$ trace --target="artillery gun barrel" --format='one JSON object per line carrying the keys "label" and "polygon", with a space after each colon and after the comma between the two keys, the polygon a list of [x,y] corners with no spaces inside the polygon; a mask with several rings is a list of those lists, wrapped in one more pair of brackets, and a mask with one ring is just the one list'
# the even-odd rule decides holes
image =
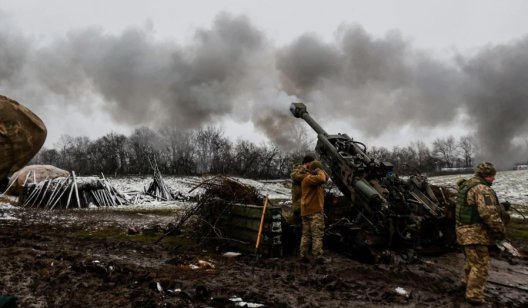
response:
{"label": "artillery gun barrel", "polygon": [[326,131],[311,117],[307,111],[307,108],[305,104],[301,102],[297,102],[299,103],[292,103],[290,107],[290,110],[293,115],[297,118],[301,118],[305,120],[319,135],[321,134],[325,136],[327,136],[328,135]]}
{"label": "artillery gun barrel", "polygon": [[[364,245],[370,246],[385,243],[390,250],[397,247],[416,249],[420,243],[433,242],[441,244],[451,242],[453,238],[454,223],[443,224],[445,216],[441,214],[444,210],[436,200],[431,198],[428,192],[421,183],[414,183],[412,187],[392,173],[392,164],[388,162],[380,162],[366,154],[366,146],[345,134],[335,134],[329,135],[308,113],[306,105],[301,102],[291,103],[290,110],[294,117],[304,119],[318,135],[315,152],[336,186],[340,190],[351,207],[350,214],[345,214],[350,218],[354,225],[366,230],[364,234],[358,237],[357,229],[342,229],[336,231],[338,241],[350,247],[363,249]],[[363,242],[364,235],[372,236],[374,240],[369,243]],[[348,239],[346,244],[342,239]]]}

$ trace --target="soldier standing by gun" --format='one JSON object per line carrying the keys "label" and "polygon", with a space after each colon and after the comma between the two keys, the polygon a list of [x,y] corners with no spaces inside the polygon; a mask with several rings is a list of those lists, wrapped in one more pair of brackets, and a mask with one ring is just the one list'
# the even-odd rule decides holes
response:
{"label": "soldier standing by gun", "polygon": [[491,186],[495,179],[496,170],[492,163],[486,162],[478,164],[474,177],[468,180],[458,182],[459,188],[457,197],[456,214],[456,230],[458,243],[463,246],[465,256],[464,277],[464,281],[466,288],[466,301],[471,304],[484,304],[484,288],[488,274],[489,260],[489,253],[488,246],[493,245],[495,239],[502,239],[505,234],[505,227],[500,215],[498,208],[499,204],[497,196]]}
{"label": "soldier standing by gun", "polygon": [[306,155],[303,159],[301,164],[295,165],[290,175],[292,182],[292,187],[291,191],[292,197],[292,215],[291,222],[293,226],[294,247],[299,247],[300,243],[302,224],[300,210],[301,212],[301,199],[302,195],[301,184],[303,180],[309,173],[309,171],[305,165],[310,162],[314,161],[314,157],[310,155]]}
{"label": "soldier standing by gun", "polygon": [[323,256],[324,215],[324,191],[323,186],[328,180],[328,176],[323,169],[321,162],[317,161],[313,161],[305,164],[305,167],[311,172],[302,181],[301,188],[302,192],[301,205],[302,229],[302,234],[300,248],[300,255],[305,261],[311,247],[312,256],[316,257],[316,261],[324,261]]}

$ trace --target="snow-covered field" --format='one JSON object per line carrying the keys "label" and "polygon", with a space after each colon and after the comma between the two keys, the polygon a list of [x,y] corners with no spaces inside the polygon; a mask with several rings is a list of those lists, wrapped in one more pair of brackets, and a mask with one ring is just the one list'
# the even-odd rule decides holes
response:
{"label": "snow-covered field", "polygon": [[[177,177],[165,176],[163,179],[168,186],[175,192],[179,192],[185,195],[194,196],[203,193],[204,191],[199,184],[206,181],[206,177],[191,176],[189,177]],[[271,199],[276,199],[289,198],[290,191],[283,183],[288,180],[280,181],[260,181],[238,178],[233,178],[243,184],[249,185],[254,187],[264,194],[269,194]],[[132,177],[112,179],[108,179],[114,187],[123,192],[134,191],[143,191],[152,181],[152,177],[147,176],[143,177]]]}
{"label": "snow-covered field", "polygon": [[[107,210],[117,211],[125,211],[130,212],[147,210],[176,210],[192,206],[195,202],[175,201],[157,201],[150,197],[139,193],[146,190],[152,181],[152,176],[133,176],[135,177],[107,178],[111,184],[113,186],[125,195],[131,204],[109,208]],[[196,176],[188,177],[175,177],[167,176],[163,178],[167,186],[171,189],[173,193],[179,193],[184,196],[192,197],[202,194],[205,190],[199,185],[209,178]],[[288,185],[288,180],[270,181],[257,181],[248,179],[234,178],[236,180],[244,184],[254,187],[263,195],[268,194],[270,199],[289,199],[291,195],[290,189]],[[0,220],[11,220],[18,219],[16,213],[22,209],[18,208],[0,200]],[[106,210],[108,208],[91,208],[87,209],[80,209],[80,211],[97,211]],[[13,196],[8,198],[14,201],[16,200]],[[71,209],[75,212],[79,209]],[[54,215],[50,215],[51,219],[53,219]],[[140,196],[136,200],[135,196]]]}
{"label": "snow-covered field", "polygon": [[[509,171],[497,172],[496,181],[493,185],[501,201],[509,201],[514,204],[528,205],[528,170],[521,171]],[[290,189],[288,184],[288,180],[268,181],[258,181],[246,179],[234,178],[242,183],[255,187],[261,194],[268,194],[271,199],[284,199],[286,200],[290,198]],[[207,178],[201,177],[174,177],[168,176],[163,179],[173,192],[178,192],[185,196],[195,196],[204,192],[203,188],[198,186]],[[122,192],[130,196],[134,195],[145,190],[152,181],[152,177],[148,176],[141,177],[135,176],[136,177],[108,178],[112,185]],[[152,199],[143,201],[141,200],[135,204],[120,207],[120,209],[127,210],[134,210],[148,208],[180,208],[190,205],[190,202],[174,201],[168,202],[154,201]],[[429,180],[432,184],[440,185],[455,186],[458,179],[471,177],[471,175],[451,175],[447,176],[430,177]],[[15,219],[8,213],[16,208],[0,201],[0,215],[5,219]]]}
{"label": "snow-covered field", "polygon": [[[291,193],[289,186],[287,186],[288,180],[268,181],[257,181],[248,179],[236,178],[232,178],[243,184],[251,186],[257,189],[260,193],[264,195],[268,194],[270,199],[290,199]],[[196,176],[186,177],[175,177],[167,176],[163,178],[166,185],[175,193],[180,193],[185,196],[193,197],[202,194],[205,190],[199,185],[209,178]],[[144,191],[152,181],[152,177],[131,177],[115,179],[109,179],[112,185],[120,191],[125,193],[132,194]],[[148,206],[165,207],[170,207],[179,206],[182,202],[148,202]],[[137,205],[133,205],[132,208],[142,207],[145,206],[140,201]]]}
{"label": "snow-covered field", "polygon": [[[514,171],[507,171],[497,172],[496,179],[492,186],[496,192],[501,202],[508,201],[514,204],[528,205],[528,170],[518,170]],[[469,179],[472,175],[468,174],[466,175],[454,175],[433,177],[429,178],[429,182],[433,184],[445,186],[447,185],[455,187],[458,179],[463,178]]]}
{"label": "snow-covered field", "polygon": [[[528,170],[521,170],[517,171],[502,171],[497,173],[496,180],[492,186],[496,191],[498,196],[501,201],[509,201],[514,204],[528,205]],[[244,184],[252,186],[259,190],[263,194],[269,194],[270,199],[289,199],[291,194],[287,179],[274,181],[260,181],[238,178],[234,178]],[[194,195],[203,193],[203,189],[199,188],[189,192],[205,179],[201,177],[165,177],[166,184],[172,189],[185,195]],[[136,177],[127,179],[111,180],[112,184],[123,191],[132,190],[142,190],[153,180],[149,177],[141,178]],[[467,173],[466,175],[455,175],[431,177],[428,179],[430,183],[438,185],[455,187],[457,181],[461,178],[469,179],[472,175]]]}

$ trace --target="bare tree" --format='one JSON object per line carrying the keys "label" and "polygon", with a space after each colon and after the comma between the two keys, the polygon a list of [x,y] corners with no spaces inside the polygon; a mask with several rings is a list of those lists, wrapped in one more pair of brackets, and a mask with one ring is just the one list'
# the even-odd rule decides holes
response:
{"label": "bare tree", "polygon": [[130,158],[131,164],[133,167],[134,173],[149,174],[151,171],[150,165],[147,163],[149,159],[154,158],[158,160],[160,144],[162,144],[160,137],[156,132],[149,128],[145,127],[141,127],[134,130],[129,139],[131,149]]}
{"label": "bare tree", "polygon": [[474,158],[476,148],[475,143],[475,138],[472,136],[467,135],[469,136],[461,136],[458,142],[458,146],[461,151],[462,156],[464,163],[464,167],[471,167],[473,164],[473,156]]}
{"label": "bare tree", "polygon": [[236,164],[235,167],[236,174],[237,173],[244,176],[254,176],[258,169],[258,164],[261,157],[260,152],[256,145],[252,142],[244,140],[238,140],[235,146],[235,155],[234,160]]}
{"label": "bare tree", "polygon": [[61,165],[59,163],[61,158],[60,153],[55,149],[48,149],[44,147],[35,155],[35,156],[30,162],[29,164],[47,164],[57,166]]}
{"label": "bare tree", "polygon": [[159,131],[159,135],[161,136],[164,146],[167,151],[167,172],[174,174],[191,174],[195,169],[195,163],[193,158],[195,154],[194,151],[194,135],[192,131],[185,131],[173,128],[164,128]]}
{"label": "bare tree", "polygon": [[100,170],[94,170],[96,173],[103,172],[107,174],[127,173],[127,165],[128,163],[126,158],[129,151],[127,144],[129,139],[126,136],[112,132],[98,139],[92,144],[92,148],[99,162]]}
{"label": "bare tree", "polygon": [[225,132],[221,129],[213,126],[207,126],[207,127],[200,129],[196,132],[195,138],[196,160],[196,173],[208,173],[213,171],[213,166],[215,159],[219,159],[221,150],[224,145],[225,141],[223,136]]}
{"label": "bare tree", "polygon": [[447,139],[437,138],[433,143],[433,154],[437,157],[443,162],[445,166],[449,167],[453,167],[455,161],[457,157],[457,145],[453,136],[449,136]]}
{"label": "bare tree", "polygon": [[280,152],[279,148],[275,145],[271,144],[264,144],[261,146],[262,150],[262,158],[260,161],[259,173],[259,177],[270,178],[276,176],[278,167],[278,158],[280,158]]}
{"label": "bare tree", "polygon": [[394,169],[397,173],[406,174],[411,174],[417,172],[417,153],[413,147],[409,146],[405,147],[401,147],[395,146],[392,151],[389,161],[393,163]]}
{"label": "bare tree", "polygon": [[431,159],[431,154],[430,150],[423,141],[417,141],[411,143],[410,147],[412,147],[416,154],[416,158],[415,156],[417,168],[419,172],[423,172],[428,171],[433,169],[433,166],[430,165]]}
{"label": "bare tree", "polygon": [[73,137],[65,134],[60,136],[56,144],[55,142],[55,146],[58,150],[60,155],[60,160],[58,163],[61,167],[71,171],[72,167],[72,153]]}
{"label": "bare tree", "polygon": [[374,147],[371,147],[369,152],[368,153],[370,156],[380,161],[389,161],[391,157],[391,153],[390,152],[387,148],[383,147],[378,147],[372,146]]}

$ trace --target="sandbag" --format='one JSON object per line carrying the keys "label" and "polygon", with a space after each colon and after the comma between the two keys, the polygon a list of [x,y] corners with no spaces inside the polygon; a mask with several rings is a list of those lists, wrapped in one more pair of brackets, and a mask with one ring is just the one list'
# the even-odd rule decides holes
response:
{"label": "sandbag", "polygon": [[9,188],[6,192],[7,196],[8,195],[18,196],[22,191],[25,180],[28,183],[38,183],[45,180],[53,179],[61,177],[65,177],[69,176],[69,172],[51,165],[29,165],[17,171],[10,177],[9,184]]}
{"label": "sandbag", "polygon": [[29,162],[40,149],[44,143],[47,134],[47,130],[42,120],[27,108],[15,101],[4,96],[0,95],[0,181],[3,181],[9,175],[20,169]]}

